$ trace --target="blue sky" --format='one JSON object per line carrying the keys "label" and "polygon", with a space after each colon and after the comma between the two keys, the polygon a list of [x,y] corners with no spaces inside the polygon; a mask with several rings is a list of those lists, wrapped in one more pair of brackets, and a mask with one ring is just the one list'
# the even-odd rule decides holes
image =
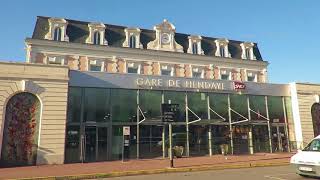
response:
{"label": "blue sky", "polygon": [[21,0],[2,0],[0,5],[1,37],[0,60],[11,61],[25,61],[24,38],[31,37],[37,16],[44,16],[61,17],[78,20],[99,22],[152,29],[155,24],[167,19],[175,25],[177,32],[246,41],[257,42],[263,58],[270,63],[268,68],[269,82],[275,83],[302,82],[320,83],[318,75],[320,64],[320,44],[320,0],[270,0],[266,1],[260,0],[198,0],[194,1],[184,0],[161,0],[157,1],[145,0],[92,0],[88,1],[82,0],[31,0],[27,1]]}

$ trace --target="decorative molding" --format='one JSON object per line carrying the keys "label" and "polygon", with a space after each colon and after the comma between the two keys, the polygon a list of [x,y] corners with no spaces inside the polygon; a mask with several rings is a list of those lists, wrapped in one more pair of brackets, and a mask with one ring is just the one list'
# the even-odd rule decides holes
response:
{"label": "decorative molding", "polygon": [[[183,52],[183,47],[175,41],[175,26],[169,22],[165,19],[164,18],[163,22],[155,26],[154,29],[156,32],[156,38],[155,40],[148,43],[147,45],[147,49],[159,50],[168,51],[179,52]],[[164,35],[169,37],[166,38],[169,38],[167,43],[166,43],[162,40]]]}

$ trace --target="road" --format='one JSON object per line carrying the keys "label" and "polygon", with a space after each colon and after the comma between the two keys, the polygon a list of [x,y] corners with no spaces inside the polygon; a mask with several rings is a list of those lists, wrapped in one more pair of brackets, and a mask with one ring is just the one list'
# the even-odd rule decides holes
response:
{"label": "road", "polygon": [[293,168],[289,166],[276,166],[274,167],[264,167],[254,168],[232,169],[224,170],[206,171],[194,172],[178,173],[156,174],[152,175],[130,176],[126,177],[108,178],[105,180],[144,180],[142,179],[151,180],[211,180],[215,179],[220,180],[220,179],[227,180],[281,180],[298,180],[313,179],[311,178],[305,178],[301,177],[295,173]]}

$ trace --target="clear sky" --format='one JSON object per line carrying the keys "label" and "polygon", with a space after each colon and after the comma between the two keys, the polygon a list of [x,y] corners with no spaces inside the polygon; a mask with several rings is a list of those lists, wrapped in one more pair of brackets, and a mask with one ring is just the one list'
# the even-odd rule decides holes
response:
{"label": "clear sky", "polygon": [[320,50],[320,0],[217,0],[134,0],[12,0],[0,0],[0,13],[1,31],[0,60],[11,61],[25,61],[24,38],[33,36],[32,34],[37,16],[61,17],[78,20],[98,22],[152,29],[154,25],[160,23],[163,19],[167,19],[175,25],[177,32],[237,40],[257,42],[263,58],[270,63],[268,68],[269,82],[275,83],[304,82],[320,83],[320,58],[318,54]]}

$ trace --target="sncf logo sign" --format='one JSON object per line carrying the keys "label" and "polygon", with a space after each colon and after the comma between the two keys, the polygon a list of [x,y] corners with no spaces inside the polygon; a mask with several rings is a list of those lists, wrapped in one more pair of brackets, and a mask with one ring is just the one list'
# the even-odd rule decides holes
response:
{"label": "sncf logo sign", "polygon": [[246,86],[244,83],[240,82],[234,82],[234,89],[237,90],[243,90],[247,87]]}

